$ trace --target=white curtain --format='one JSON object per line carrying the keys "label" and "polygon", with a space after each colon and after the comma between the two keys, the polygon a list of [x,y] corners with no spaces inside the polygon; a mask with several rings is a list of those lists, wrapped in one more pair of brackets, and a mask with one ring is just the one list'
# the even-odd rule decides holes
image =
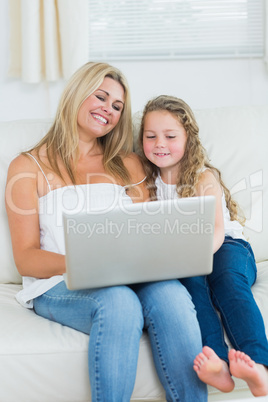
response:
{"label": "white curtain", "polygon": [[20,77],[23,82],[36,83],[43,80],[50,81],[54,81],[61,78],[68,79],[75,70],[88,61],[88,0],[9,0],[10,10],[10,53],[9,76]]}

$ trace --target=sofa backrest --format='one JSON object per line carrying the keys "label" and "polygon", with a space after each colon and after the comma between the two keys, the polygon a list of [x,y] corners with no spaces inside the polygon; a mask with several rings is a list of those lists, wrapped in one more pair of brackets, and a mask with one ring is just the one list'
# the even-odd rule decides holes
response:
{"label": "sofa backrest", "polygon": [[196,114],[200,127],[200,136],[204,145],[213,164],[220,169],[223,175],[223,179],[233,196],[238,202],[244,213],[247,220],[245,226],[244,235],[251,244],[258,262],[268,259],[268,249],[267,245],[268,237],[268,155],[268,107],[245,107],[243,108],[233,108],[203,111],[198,111]]}
{"label": "sofa backrest", "polygon": [[[264,106],[255,107],[223,108],[194,111],[200,128],[200,136],[203,144],[207,150],[212,163],[222,171],[223,178],[226,184],[232,191],[234,197],[239,203],[247,218],[245,229],[245,234],[252,245],[257,261],[268,259],[268,160],[268,107]],[[28,149],[37,143],[49,129],[52,120],[20,120],[22,121],[4,122],[0,123],[0,229],[0,283],[21,283],[21,278],[17,271],[14,263],[4,200],[4,194],[7,171],[10,161],[22,151]],[[140,112],[134,115],[134,134],[137,135],[140,118]]]}

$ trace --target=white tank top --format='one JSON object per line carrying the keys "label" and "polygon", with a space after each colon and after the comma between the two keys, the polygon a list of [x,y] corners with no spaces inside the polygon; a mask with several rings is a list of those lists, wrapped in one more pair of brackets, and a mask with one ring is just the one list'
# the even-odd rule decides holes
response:
{"label": "white tank top", "polygon": [[[222,208],[223,212],[224,224],[225,236],[229,236],[233,238],[238,238],[246,240],[243,234],[243,226],[237,221],[231,221],[229,211],[226,205],[225,197],[222,191]],[[155,182],[157,189],[157,199],[159,200],[179,198],[178,194],[176,190],[176,185],[167,184],[163,182],[159,174]]]}
{"label": "white tank top", "polygon": [[[62,220],[62,216],[63,212],[67,213],[92,212],[96,211],[103,212],[113,209],[117,205],[124,205],[131,204],[132,200],[126,193],[126,188],[122,186],[110,183],[102,183],[66,186],[53,190],[52,191],[48,180],[37,160],[30,154],[29,155],[35,160],[43,174],[48,184],[49,192],[44,196],[39,198],[40,245],[41,249],[65,255],[64,234]],[[23,288],[16,296],[19,303],[28,308],[33,308],[33,299],[41,295],[63,280],[63,276],[59,275],[46,279],[39,279],[31,277],[23,277]],[[143,182],[145,178],[140,182],[133,185],[135,186]]]}

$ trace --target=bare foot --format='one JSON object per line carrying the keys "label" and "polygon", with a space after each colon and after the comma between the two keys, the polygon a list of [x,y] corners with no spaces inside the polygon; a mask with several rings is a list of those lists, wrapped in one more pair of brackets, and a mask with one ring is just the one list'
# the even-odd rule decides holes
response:
{"label": "bare foot", "polygon": [[231,377],[227,363],[218,357],[216,353],[212,349],[207,346],[204,346],[202,352],[195,358],[193,367],[201,381],[216,388],[222,392],[231,392],[234,388],[234,382]]}
{"label": "bare foot", "polygon": [[254,396],[263,396],[268,395],[268,370],[263,365],[255,363],[249,356],[242,352],[232,349],[229,353],[229,357],[230,371],[233,376],[242,379],[247,382],[249,388]]}

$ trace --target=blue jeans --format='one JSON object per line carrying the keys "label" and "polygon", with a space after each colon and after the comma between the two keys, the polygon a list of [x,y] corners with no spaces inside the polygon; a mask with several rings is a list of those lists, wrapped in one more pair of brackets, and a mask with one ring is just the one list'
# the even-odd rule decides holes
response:
{"label": "blue jeans", "polygon": [[[181,281],[191,294],[197,311],[197,315],[201,329],[203,345],[211,347],[218,355],[222,359],[228,362],[228,349],[224,339],[223,326],[233,347],[237,350],[242,351],[248,355],[256,362],[268,366],[268,346],[263,319],[252,293],[251,288],[255,281],[257,272],[255,260],[253,252],[249,243],[241,239],[234,239],[230,237],[226,237],[224,242],[220,249],[214,254],[213,267],[213,272],[209,275],[182,279]],[[221,321],[217,313],[217,310],[220,312]]]}
{"label": "blue jeans", "polygon": [[136,373],[140,339],[143,329],[147,329],[150,341],[156,369],[161,382],[165,390],[167,401],[179,401],[183,402],[202,401],[207,401],[207,388],[198,378],[193,369],[193,360],[202,348],[201,336],[195,310],[189,294],[178,280],[170,281],[154,282],[127,286],[121,286],[75,291],[71,291],[67,289],[63,281],[41,296],[34,300],[34,308],[37,314],[90,335],[89,339],[88,362],[92,397],[92,401],[126,402],[130,400],[134,386]]}

